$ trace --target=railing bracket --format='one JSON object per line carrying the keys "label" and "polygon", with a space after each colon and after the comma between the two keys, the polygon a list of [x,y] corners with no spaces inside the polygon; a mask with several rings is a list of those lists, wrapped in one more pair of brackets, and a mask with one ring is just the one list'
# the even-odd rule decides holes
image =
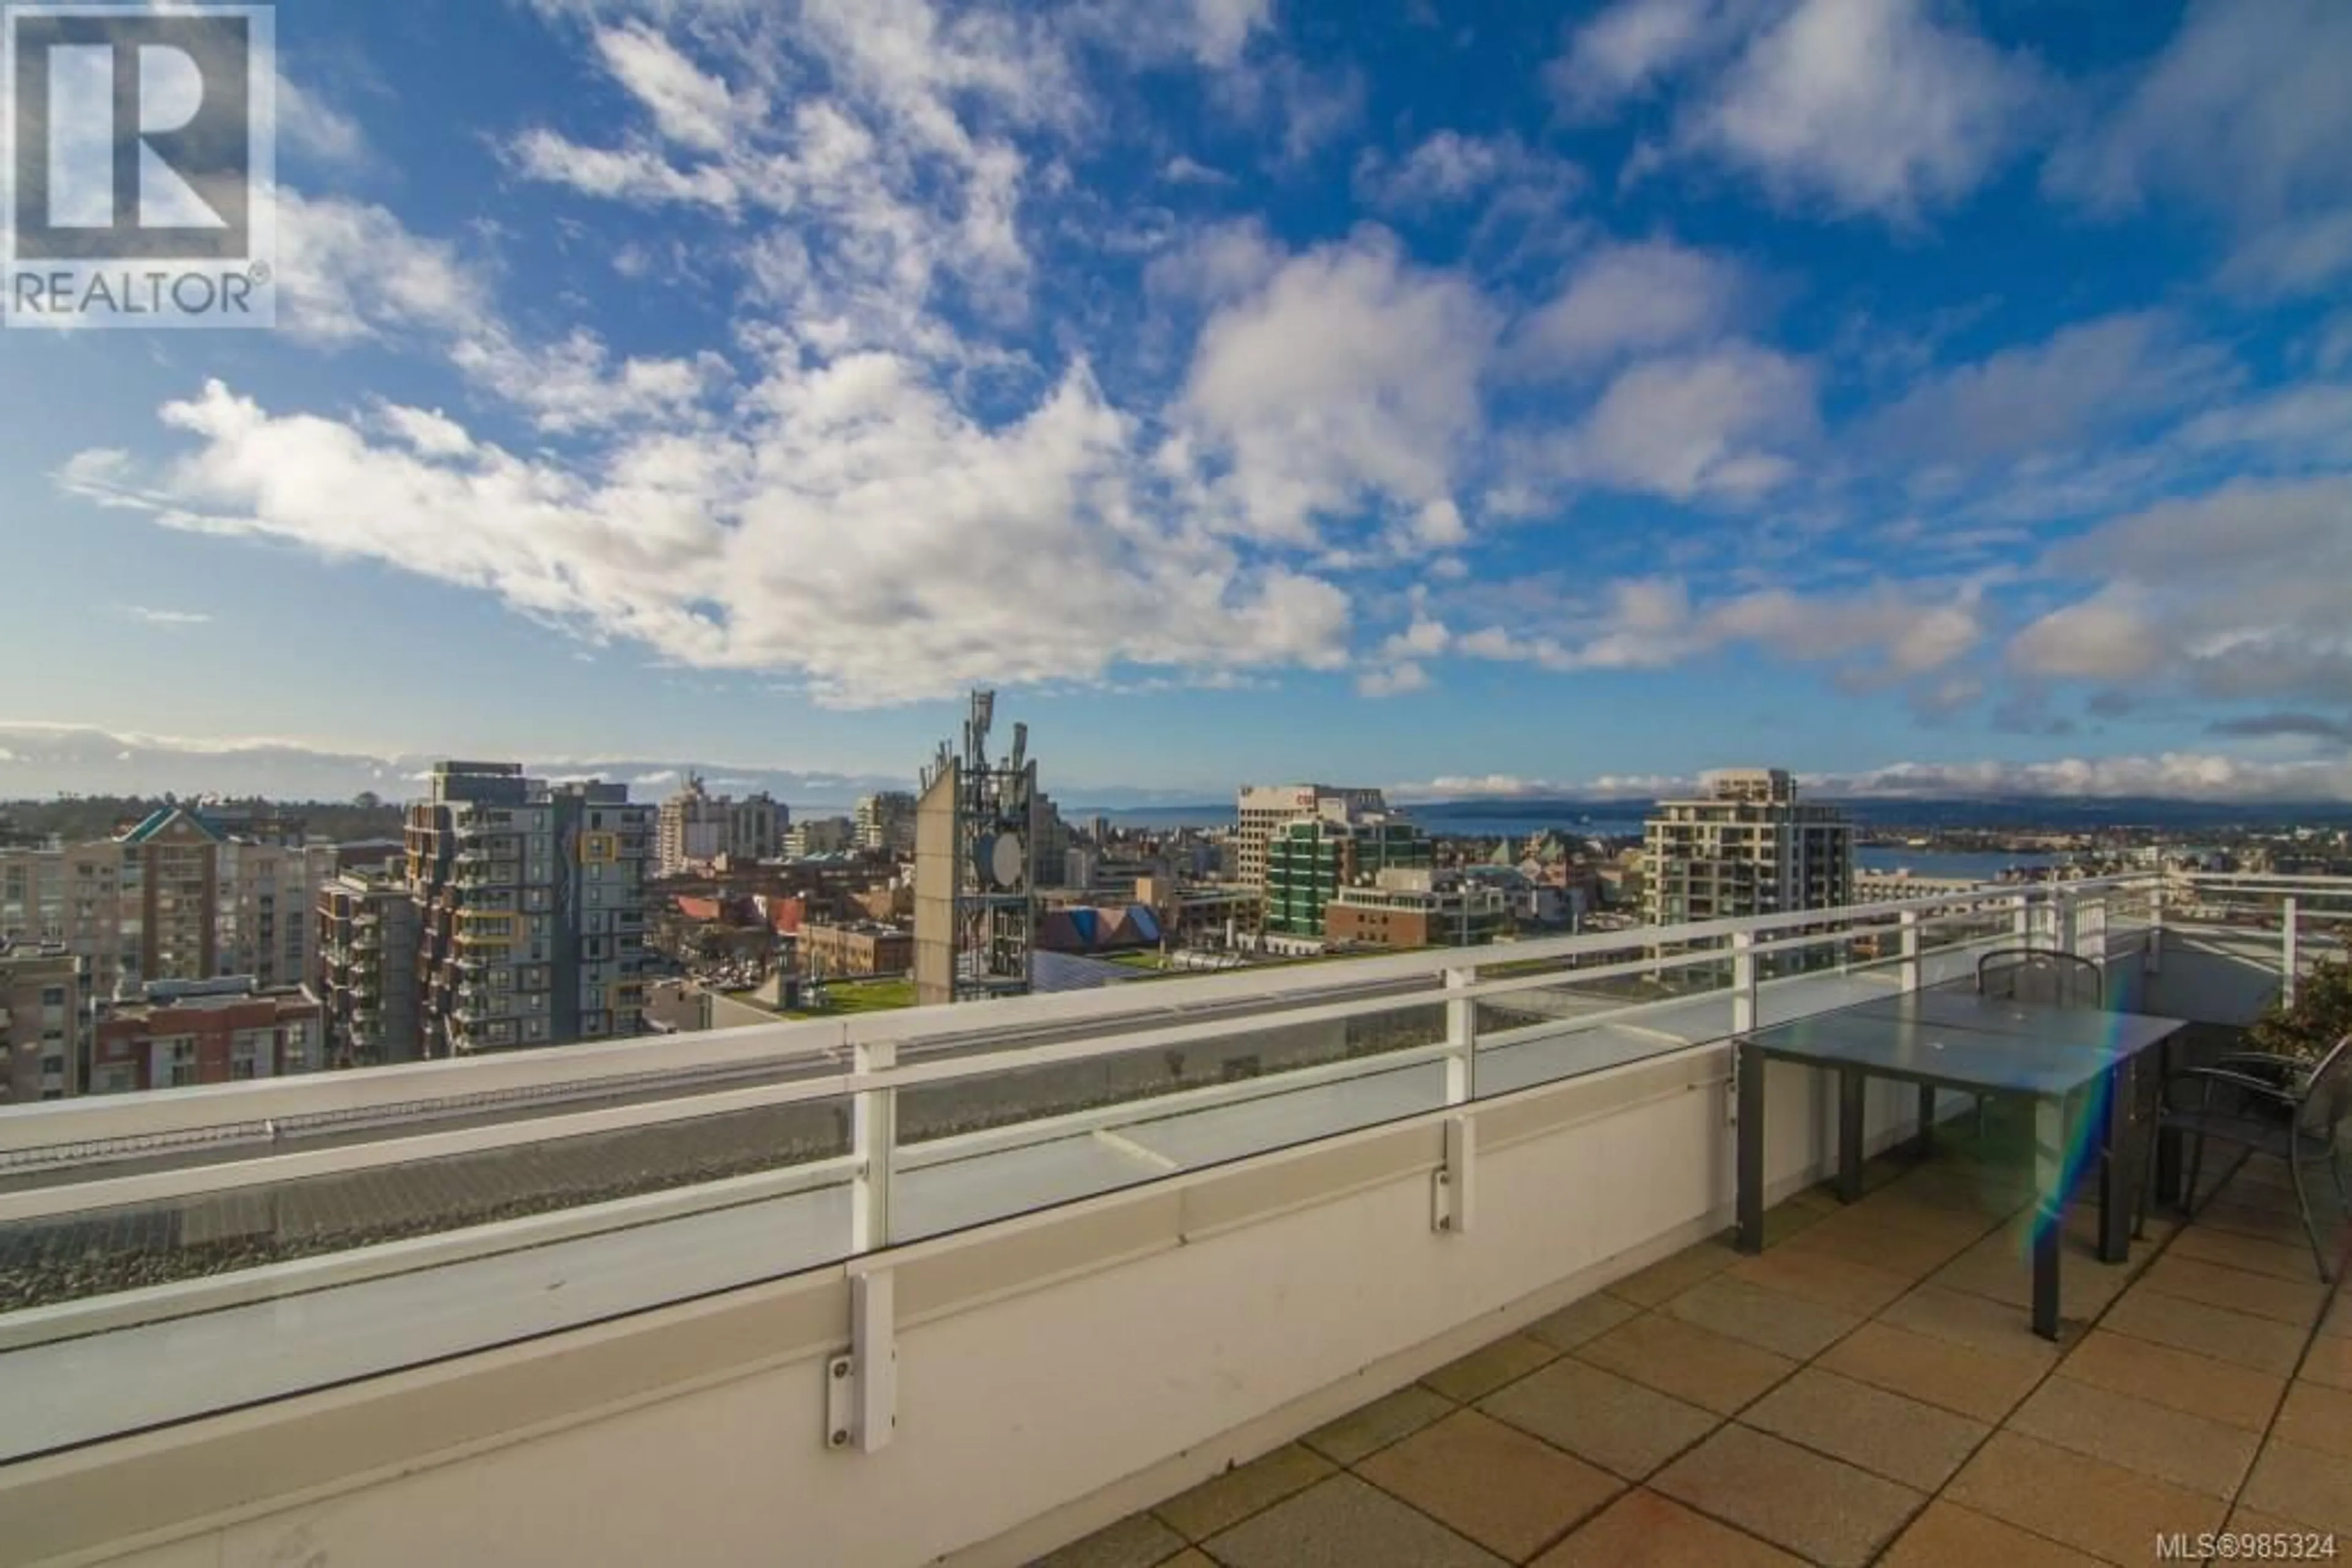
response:
{"label": "railing bracket", "polygon": [[887,1268],[850,1275],[852,1344],[848,1352],[828,1358],[825,1383],[825,1445],[831,1450],[872,1453],[887,1445],[896,1425],[896,1352],[893,1275]]}
{"label": "railing bracket", "polygon": [[1435,1230],[1458,1235],[1469,1231],[1473,1211],[1473,1173],[1474,1128],[1468,1116],[1454,1116],[1444,1123],[1444,1162],[1433,1176],[1433,1226]]}

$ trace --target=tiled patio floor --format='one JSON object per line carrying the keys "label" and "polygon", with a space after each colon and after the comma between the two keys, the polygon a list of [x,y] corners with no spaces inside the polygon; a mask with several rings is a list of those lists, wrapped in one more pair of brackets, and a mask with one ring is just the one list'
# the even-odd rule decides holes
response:
{"label": "tiled patio floor", "polygon": [[2029,1333],[2017,1162],[1997,1131],[1982,1149],[1965,1139],[1924,1164],[1874,1162],[1871,1194],[1850,1208],[1811,1191],[1774,1211],[1765,1254],[1743,1259],[1723,1239],[1694,1247],[1266,1456],[1044,1560],[1052,1568],[1444,1568],[1491,1564],[2033,1564],[2154,1563],[2159,1531],[2287,1531],[2332,1536],[2352,1552],[2352,1294],[2319,1284],[2277,1164],[2260,1161],[2230,1173],[2192,1227],[2153,1220],[2127,1266],[2101,1266],[2089,1248],[2095,1202],[2076,1205],[2064,1278],[2065,1339],[2054,1346]]}

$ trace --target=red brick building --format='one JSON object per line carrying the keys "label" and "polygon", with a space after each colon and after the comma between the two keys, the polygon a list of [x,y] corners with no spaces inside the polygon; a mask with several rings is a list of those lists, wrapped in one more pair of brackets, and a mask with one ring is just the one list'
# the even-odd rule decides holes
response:
{"label": "red brick building", "polygon": [[205,981],[153,983],[140,1002],[114,1004],[100,1015],[92,1047],[91,1092],[127,1092],[247,1080],[316,1071],[323,1065],[323,1012],[318,995],[307,985],[259,989],[249,976]]}

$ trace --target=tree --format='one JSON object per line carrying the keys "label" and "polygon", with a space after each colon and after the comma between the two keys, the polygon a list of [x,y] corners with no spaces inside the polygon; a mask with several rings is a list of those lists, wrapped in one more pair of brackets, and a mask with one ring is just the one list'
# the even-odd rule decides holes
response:
{"label": "tree", "polygon": [[2352,960],[2323,960],[2296,983],[2294,1002],[2291,1006],[2275,1000],[2252,1027],[2252,1037],[2260,1049],[2308,1060],[2315,1059],[2352,1031]]}
{"label": "tree", "polygon": [[363,790],[353,797],[352,805],[361,811],[371,812],[378,810],[383,805],[381,798],[374,791]]}

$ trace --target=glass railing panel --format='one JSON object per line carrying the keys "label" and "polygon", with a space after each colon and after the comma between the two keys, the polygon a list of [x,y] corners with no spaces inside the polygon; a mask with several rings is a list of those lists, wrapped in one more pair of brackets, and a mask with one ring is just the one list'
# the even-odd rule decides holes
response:
{"label": "glass railing panel", "polygon": [[1212,1038],[1142,1047],[1076,1062],[973,1074],[902,1089],[898,1094],[898,1143],[891,1178],[890,1239],[912,1240],[1431,1111],[1447,1104],[1444,1008],[1427,1001],[1428,984],[1416,979],[1389,1005],[1344,1016],[1290,1022],[1276,1017],[1239,1019]]}

